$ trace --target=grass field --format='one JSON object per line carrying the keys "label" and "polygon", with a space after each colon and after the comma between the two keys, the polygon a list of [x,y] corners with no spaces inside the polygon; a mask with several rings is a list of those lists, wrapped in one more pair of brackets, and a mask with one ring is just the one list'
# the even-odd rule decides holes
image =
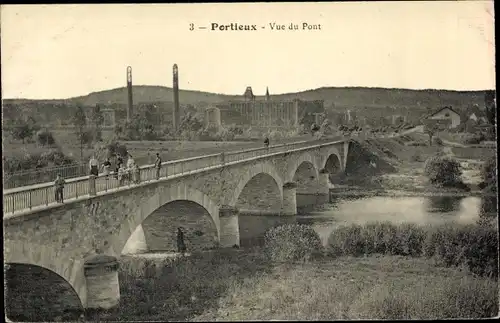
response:
{"label": "grass field", "polygon": [[101,320],[178,320],[182,321],[295,320],[371,319],[423,319],[489,317],[498,314],[498,284],[492,280],[472,277],[459,270],[436,266],[431,260],[393,256],[372,256],[364,258],[343,257],[318,260],[307,263],[271,263],[265,260],[259,248],[252,251],[227,250],[196,255],[176,261],[174,265],[155,264],[149,259],[146,264],[125,258],[121,266],[120,278],[122,299],[119,311],[100,317]]}

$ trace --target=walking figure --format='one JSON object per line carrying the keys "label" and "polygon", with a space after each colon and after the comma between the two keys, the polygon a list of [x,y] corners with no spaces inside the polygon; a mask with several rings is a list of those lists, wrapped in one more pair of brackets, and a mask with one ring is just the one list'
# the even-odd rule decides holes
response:
{"label": "walking figure", "polygon": [[97,159],[96,160],[95,155],[92,155],[92,156],[89,162],[90,172],[91,175],[98,176],[98,169],[99,163]]}
{"label": "walking figure", "polygon": [[156,179],[158,179],[160,178],[160,174],[161,164],[162,163],[161,158],[159,153],[156,153],[155,170],[156,168]]}
{"label": "walking figure", "polygon": [[184,234],[181,228],[179,226],[177,234],[177,244],[178,252],[183,254],[184,255],[186,251],[186,248],[184,240]]}
{"label": "walking figure", "polygon": [[268,148],[269,146],[269,139],[266,135],[264,142],[265,147]]}
{"label": "walking figure", "polygon": [[55,198],[56,202],[60,203],[64,203],[63,192],[64,187],[65,183],[65,180],[58,174],[54,184],[55,184]]}

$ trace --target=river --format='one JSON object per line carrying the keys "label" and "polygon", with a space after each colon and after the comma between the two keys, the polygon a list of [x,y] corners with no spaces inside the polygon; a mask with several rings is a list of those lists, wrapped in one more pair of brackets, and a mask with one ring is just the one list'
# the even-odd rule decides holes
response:
{"label": "river", "polygon": [[389,221],[395,223],[414,223],[422,225],[433,225],[449,222],[472,223],[479,219],[482,200],[478,197],[466,197],[444,196],[418,197],[357,196],[331,196],[328,203],[316,203],[316,197],[304,195],[297,198],[299,204],[297,216],[286,218],[281,217],[246,215],[240,215],[240,237],[242,246],[246,246],[261,242],[263,233],[271,226],[280,223],[298,223],[312,226],[325,244],[332,230],[339,226],[353,224],[362,224],[374,221]]}

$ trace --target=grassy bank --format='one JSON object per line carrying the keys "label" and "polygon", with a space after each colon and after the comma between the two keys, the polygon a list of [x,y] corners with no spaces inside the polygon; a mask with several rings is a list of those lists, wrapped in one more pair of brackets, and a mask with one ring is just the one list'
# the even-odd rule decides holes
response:
{"label": "grassy bank", "polygon": [[157,270],[152,270],[152,265],[145,266],[134,264],[123,265],[120,277],[122,301],[119,311],[102,316],[100,320],[176,320],[187,321],[296,319],[301,320],[355,319],[360,318],[383,319],[413,319],[490,317],[498,313],[498,290],[496,282],[490,279],[473,277],[460,270],[436,266],[434,262],[428,259],[397,256],[386,256],[325,258],[308,262],[279,264],[268,262],[260,248],[248,251],[228,250],[218,253],[207,253],[177,260],[174,265],[159,264]]}
{"label": "grassy bank", "polygon": [[[469,187],[470,191],[468,195],[481,193],[478,185],[481,181],[480,174],[485,152],[477,151],[466,159],[460,158],[451,147],[443,146],[418,146],[406,145],[404,139],[396,137],[397,138],[385,138],[371,139],[351,144],[347,164],[346,173],[331,177],[333,183],[349,186],[351,190],[366,190],[374,192],[381,192],[408,191],[427,194],[431,193],[438,194],[464,194],[464,188],[436,187],[429,182],[424,170],[425,161],[429,158],[438,154],[446,155],[461,162],[461,177],[464,183]],[[489,149],[490,156],[495,154],[494,149]],[[424,145],[426,141],[418,141]]]}
{"label": "grassy bank", "polygon": [[337,228],[332,233],[325,250],[305,226],[289,225],[269,230],[264,247],[241,250],[225,249],[184,257],[165,259],[123,258],[120,271],[121,304],[119,309],[98,318],[102,320],[178,320],[182,321],[253,320],[408,319],[483,318],[498,315],[498,243],[497,228],[495,222],[485,222],[481,224],[467,225],[418,226],[409,224],[371,223],[363,226],[355,225]]}

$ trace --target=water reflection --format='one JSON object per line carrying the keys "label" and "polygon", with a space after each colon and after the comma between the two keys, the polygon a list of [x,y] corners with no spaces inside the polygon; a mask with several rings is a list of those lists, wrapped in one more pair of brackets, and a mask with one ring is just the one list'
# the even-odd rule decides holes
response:
{"label": "water reflection", "polygon": [[498,200],[497,196],[483,196],[481,200],[480,216],[483,217],[496,217],[496,216],[498,212]]}
{"label": "water reflection", "polygon": [[459,210],[461,206],[460,202],[464,197],[448,196],[432,196],[427,198],[428,204],[428,212],[432,213],[451,212],[455,212]]}
{"label": "water reflection", "polygon": [[[261,244],[263,235],[270,228],[285,223],[298,223],[312,226],[325,244],[329,235],[334,228],[342,225],[363,224],[374,221],[389,221],[395,223],[414,223],[423,225],[430,224],[434,225],[448,222],[473,223],[479,219],[480,210],[484,204],[479,197],[451,197],[447,196],[431,197],[396,197],[332,196],[327,203],[314,204],[317,200],[315,196],[300,196],[301,206],[298,206],[298,215],[294,217],[260,216],[250,216],[240,215],[240,237],[242,246],[253,244]],[[299,205],[299,195],[297,201]]]}

